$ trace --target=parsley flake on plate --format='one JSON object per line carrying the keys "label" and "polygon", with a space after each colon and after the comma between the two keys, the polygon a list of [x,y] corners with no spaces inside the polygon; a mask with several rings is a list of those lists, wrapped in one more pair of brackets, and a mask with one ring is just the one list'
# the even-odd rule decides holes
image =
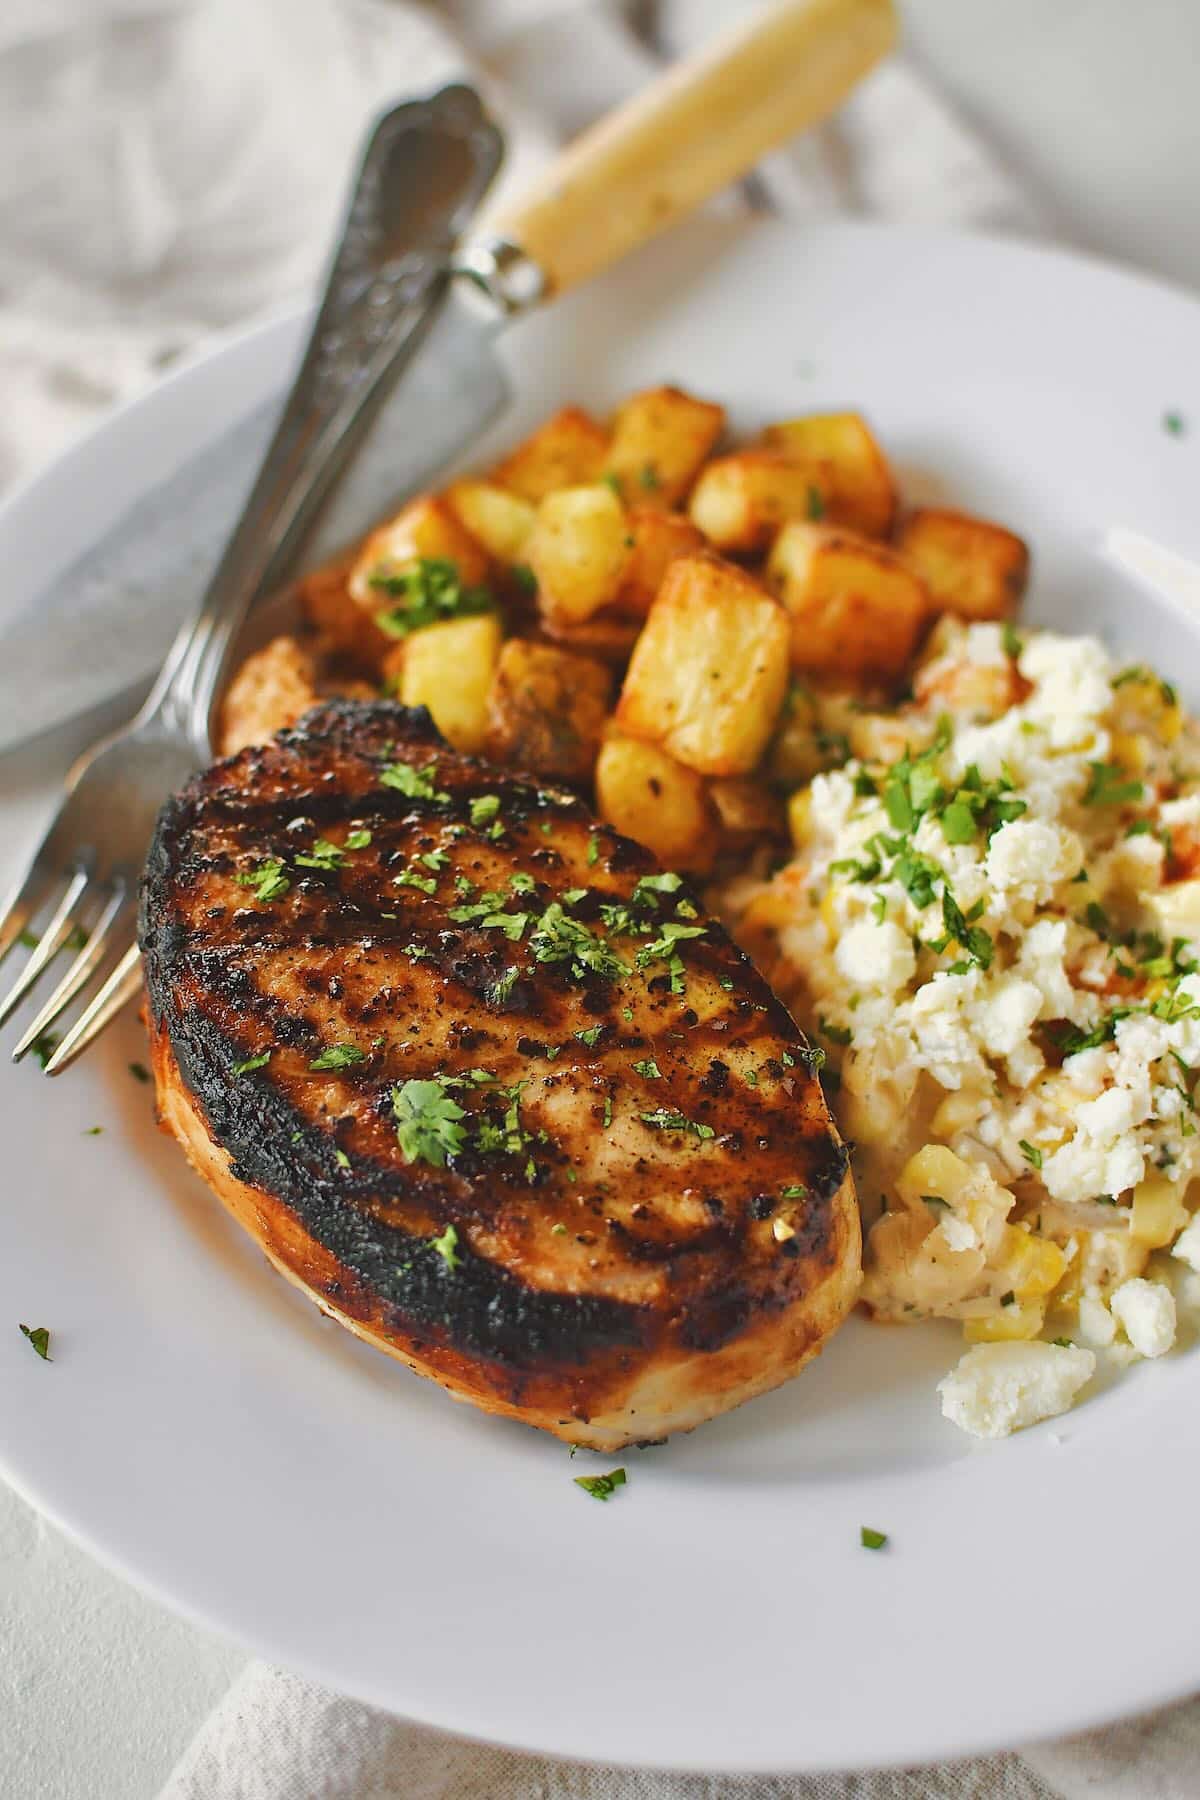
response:
{"label": "parsley flake on plate", "polygon": [[431,800],[440,804],[448,804],[451,796],[435,786],[436,761],[432,761],[420,769],[410,764],[402,762],[389,762],[382,767],[379,778],[381,785],[393,789],[410,798]]}
{"label": "parsley flake on plate", "polygon": [[572,1481],[594,1499],[607,1502],[618,1488],[627,1485],[626,1470],[622,1467],[601,1475],[575,1477]]}
{"label": "parsley flake on plate", "polygon": [[860,1541],[861,1547],[874,1551],[883,1549],[889,1541],[887,1534],[863,1525],[860,1529]]}
{"label": "parsley flake on plate", "polygon": [[261,863],[256,869],[239,873],[235,878],[237,884],[253,890],[255,900],[262,904],[266,904],[287,894],[291,885],[282,859],[272,858]]}
{"label": "parsley flake on plate", "polygon": [[54,1360],[49,1357],[48,1350],[50,1335],[49,1329],[44,1327],[32,1328],[22,1323],[19,1327],[20,1332],[24,1335],[40,1358],[45,1361]]}
{"label": "parsley flake on plate", "polygon": [[232,1068],[233,1075],[239,1077],[267,1065],[271,1059],[272,1051],[269,1047],[268,1049],[234,1064]]}
{"label": "parsley flake on plate", "polygon": [[441,1258],[449,1271],[453,1272],[461,1265],[462,1259],[458,1249],[458,1235],[454,1223],[449,1223],[441,1234],[430,1239],[430,1246]]}
{"label": "parsley flake on plate", "polygon": [[648,1113],[638,1113],[638,1118],[650,1128],[665,1131],[670,1130],[690,1133],[703,1140],[712,1139],[715,1135],[714,1128],[704,1123],[690,1120],[680,1112],[664,1108]]}

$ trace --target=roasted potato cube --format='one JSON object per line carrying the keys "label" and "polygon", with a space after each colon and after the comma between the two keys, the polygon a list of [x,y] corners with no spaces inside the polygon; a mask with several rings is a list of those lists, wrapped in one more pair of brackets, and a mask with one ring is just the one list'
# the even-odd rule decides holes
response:
{"label": "roasted potato cube", "polygon": [[787,815],[779,798],[761,781],[748,777],[732,777],[709,782],[709,793],[724,844],[731,848],[741,849],[775,839],[787,839]]}
{"label": "roasted potato cube", "polygon": [[314,571],[300,580],[295,588],[296,599],[302,615],[318,632],[325,645],[365,668],[378,669],[387,641],[375,626],[371,615],[355,602],[348,590],[351,566],[349,560]]}
{"label": "roasted potato cube", "polygon": [[878,543],[836,528],[794,522],[786,527],[777,540],[767,563],[766,580],[792,617],[791,658],[793,667],[851,681],[898,678],[911,658],[930,613],[930,601],[923,583],[898,554]]}
{"label": "roasted potato cube", "polygon": [[451,485],[445,497],[461,524],[495,561],[510,566],[524,562],[526,544],[533,527],[536,509],[533,503],[496,485],[482,481],[464,480]]}
{"label": "roasted potato cube", "polygon": [[527,559],[537,581],[539,606],[545,615],[570,623],[580,622],[616,599],[629,566],[634,544],[620,499],[609,485],[603,482],[587,486],[563,488],[547,496],[541,503],[527,547]]}
{"label": "roasted potato cube", "polygon": [[592,773],[604,728],[612,684],[611,671],[598,660],[554,646],[512,637],[503,644],[488,700],[487,751],[498,759],[542,775],[583,783]]}
{"label": "roasted potato cube", "polygon": [[717,828],[703,779],[653,744],[613,732],[603,743],[596,766],[596,804],[601,815],[623,834],[643,844],[668,866],[703,871],[710,867],[717,843]]}
{"label": "roasted potato cube", "polygon": [[615,417],[606,468],[618,479],[627,502],[641,494],[667,508],[683,500],[724,428],[724,409],[669,386],[633,394],[620,408]]}
{"label": "roasted potato cube", "polygon": [[386,592],[372,585],[374,578],[401,574],[422,559],[453,561],[465,587],[482,584],[488,575],[488,556],[444,500],[424,495],[412,501],[394,519],[371,534],[354,564],[348,585],[352,599],[370,613],[386,609],[390,602]]}
{"label": "roasted potato cube", "polygon": [[616,715],[624,731],[658,743],[678,760],[701,773],[722,776],[745,774],[755,766],[775,726],[787,684],[789,627],[786,615],[768,593],[745,572],[706,553],[673,561],[633,652]]}
{"label": "roasted potato cube", "polygon": [[1025,589],[1029,566],[1029,549],[1021,539],[1001,526],[947,509],[918,509],[903,522],[897,546],[923,580],[936,606],[971,620],[999,620],[1012,614]]}
{"label": "roasted potato cube", "polygon": [[385,662],[385,672],[405,706],[427,706],[437,727],[453,747],[472,754],[483,747],[487,733],[489,697],[501,649],[502,631],[499,616],[493,612],[441,621],[416,631],[394,647]]}
{"label": "roasted potato cube", "polygon": [[587,484],[599,479],[605,466],[609,445],[608,433],[581,408],[567,407],[551,417],[492,470],[490,480],[536,504],[556,489]]}
{"label": "roasted potato cube", "polygon": [[894,524],[897,504],[896,486],[884,454],[865,420],[855,412],[809,416],[782,422],[769,428],[764,435],[767,444],[789,455],[821,465],[829,482],[825,515],[831,523],[841,524],[870,537],[889,537]]}
{"label": "roasted potato cube", "polygon": [[733,552],[751,552],[765,548],[784,524],[791,520],[822,518],[828,499],[827,477],[820,463],[793,458],[776,450],[746,450],[709,463],[694,486],[689,505],[690,518],[716,548]]}
{"label": "roasted potato cube", "polygon": [[613,667],[623,669],[628,660],[641,628],[641,620],[625,611],[610,607],[601,609],[582,622],[570,623],[546,616],[540,623],[544,635],[564,647],[601,660]]}
{"label": "roasted potato cube", "polygon": [[632,505],[627,510],[628,530],[633,539],[633,548],[616,602],[620,610],[644,616],[649,612],[669,565],[675,558],[704,549],[704,538],[696,526],[681,514],[666,512],[652,505]]}
{"label": "roasted potato cube", "polygon": [[315,660],[309,649],[292,636],[280,635],[246,658],[231,680],[220,709],[216,748],[219,756],[231,756],[246,746],[265,743],[278,731],[295,723],[318,700]]}

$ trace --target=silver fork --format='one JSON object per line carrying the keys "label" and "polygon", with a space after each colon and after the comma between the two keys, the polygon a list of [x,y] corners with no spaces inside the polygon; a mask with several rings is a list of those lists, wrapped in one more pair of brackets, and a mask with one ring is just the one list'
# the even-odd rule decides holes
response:
{"label": "silver fork", "polygon": [[197,611],[182,627],[148,699],[128,727],[93,746],[69,772],[63,802],[0,913],[0,960],[48,907],[50,911],[24,967],[0,1004],[2,1025],[66,947],[77,947],[76,955],[13,1049],[18,1060],[42,1040],[67,1007],[106,970],[99,988],[44,1063],[48,1076],[67,1068],[141,989],[135,926],[138,880],[163,799],[212,758],[211,730],[215,706],[234,643],[253,598],[279,582],[290,558],[424,333],[448,281],[452,251],[499,165],[502,142],[472,89],[456,86],[385,113],[368,136],[312,334],[255,484]]}

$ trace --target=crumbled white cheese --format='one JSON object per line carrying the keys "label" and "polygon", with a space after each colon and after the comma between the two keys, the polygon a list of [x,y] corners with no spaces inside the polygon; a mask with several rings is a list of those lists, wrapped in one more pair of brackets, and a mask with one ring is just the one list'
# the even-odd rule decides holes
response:
{"label": "crumbled white cheese", "polygon": [[1079,1301],[1078,1311],[1080,1332],[1090,1345],[1102,1348],[1109,1346],[1114,1340],[1116,1333],[1116,1323],[1109,1309],[1097,1295],[1083,1294]]}
{"label": "crumbled white cheese", "polygon": [[1200,1274],[1200,1216],[1187,1226],[1177,1239],[1172,1249],[1172,1255],[1184,1262],[1196,1272]]}
{"label": "crumbled white cheese", "polygon": [[1174,1344],[1176,1332],[1176,1308],[1174,1296],[1164,1284],[1134,1277],[1122,1283],[1113,1293],[1110,1303],[1112,1313],[1123,1328],[1130,1343],[1139,1354],[1151,1358],[1165,1354]]}
{"label": "crumbled white cheese", "polygon": [[1066,1411],[1095,1370],[1096,1358],[1091,1350],[1032,1341],[986,1343],[968,1351],[938,1386],[944,1416],[975,1436],[994,1439]]}
{"label": "crumbled white cheese", "polygon": [[916,961],[909,935],[891,921],[875,922],[869,919],[852,926],[839,939],[835,952],[837,968],[853,988],[876,988],[891,992],[907,984],[915,974]]}
{"label": "crumbled white cheese", "polygon": [[992,838],[986,860],[987,877],[997,889],[1026,888],[1036,899],[1047,899],[1058,884],[1072,879],[1082,866],[1083,852],[1079,839],[1073,831],[1038,820],[1021,817],[1002,825]]}

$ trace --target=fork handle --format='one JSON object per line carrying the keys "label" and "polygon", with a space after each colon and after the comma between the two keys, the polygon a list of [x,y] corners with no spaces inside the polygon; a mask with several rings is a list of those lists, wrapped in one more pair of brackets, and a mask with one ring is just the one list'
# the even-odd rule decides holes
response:
{"label": "fork handle", "polygon": [[187,738],[201,763],[211,759],[212,713],[240,627],[270,568],[277,567],[303,536],[435,314],[447,281],[450,253],[498,169],[503,143],[472,88],[452,85],[429,98],[400,105],[381,117],[367,139],[312,333],[256,480],[197,611],[181,628],[137,723],[157,722]]}

